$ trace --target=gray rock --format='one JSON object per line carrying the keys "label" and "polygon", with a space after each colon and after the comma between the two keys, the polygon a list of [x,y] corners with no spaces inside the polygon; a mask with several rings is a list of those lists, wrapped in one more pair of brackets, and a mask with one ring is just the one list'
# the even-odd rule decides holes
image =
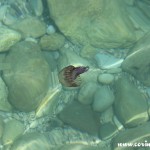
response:
{"label": "gray rock", "polygon": [[106,86],[102,86],[98,88],[94,96],[94,100],[92,106],[93,110],[95,111],[102,112],[108,108],[113,104],[114,100],[114,96],[112,91]]}
{"label": "gray rock", "polygon": [[30,6],[33,10],[35,15],[37,16],[41,16],[43,12],[43,5],[42,0],[29,0],[29,4]]}
{"label": "gray rock", "polygon": [[94,58],[95,58],[96,61],[99,68],[102,69],[109,69],[116,68],[120,67],[123,61],[124,60],[116,57],[115,57],[112,55],[108,53],[97,53]]}
{"label": "gray rock", "polygon": [[148,86],[150,86],[150,75],[149,77],[150,71],[150,66],[149,68],[150,60],[150,52],[149,54],[150,48],[150,41],[149,43],[150,37],[150,32],[143,37],[143,38],[139,40],[136,44],[131,50],[130,54],[128,56],[122,64],[122,66],[123,70],[131,74],[145,85]]}
{"label": "gray rock", "polygon": [[127,79],[128,78],[122,77],[115,82],[116,93],[114,107],[115,108],[114,110],[118,118],[124,126],[129,127],[133,127],[145,122],[146,121],[148,120],[148,115],[147,110],[148,108],[146,100],[144,96],[132,83],[132,82]]}
{"label": "gray rock", "polygon": [[99,86],[95,83],[91,82],[87,83],[86,82],[83,86],[82,85],[78,94],[78,101],[82,103],[83,104],[91,104],[93,102],[94,96],[95,93],[98,87]]}
{"label": "gray rock", "polygon": [[111,122],[107,122],[109,123],[106,123],[100,126],[100,128],[99,135],[102,140],[106,140],[112,138],[118,131],[117,126],[116,126]]}
{"label": "gray rock", "polygon": [[63,47],[65,43],[65,39],[63,35],[62,37],[62,35],[57,33],[54,33],[50,35],[44,35],[40,40],[40,45],[43,50],[58,50],[62,47]]}
{"label": "gray rock", "polygon": [[7,145],[8,143],[8,145],[13,143],[16,138],[23,134],[24,130],[24,124],[21,122],[17,120],[13,119],[8,121],[5,123],[5,125],[4,130],[2,138],[3,145]]}
{"label": "gray rock", "polygon": [[109,84],[113,82],[114,78],[115,77],[111,74],[105,73],[103,74],[99,74],[98,77],[98,82],[102,83],[103,84]]}
{"label": "gray rock", "polygon": [[49,66],[43,56],[38,45],[32,42],[26,42],[24,41],[17,44],[13,47],[12,48],[9,54],[7,55],[6,60],[7,63],[11,64],[11,69],[7,70],[4,70],[3,75],[4,80],[9,89],[9,91],[8,98],[11,103],[13,106],[21,111],[31,111],[37,108],[42,99],[45,95],[47,91],[49,86],[50,72]]}
{"label": "gray rock", "polygon": [[21,38],[21,34],[18,32],[14,30],[7,28],[9,27],[3,26],[1,24],[0,29],[0,52],[6,51],[10,49],[9,48],[19,41]]}
{"label": "gray rock", "polygon": [[78,144],[68,144],[61,146],[60,146],[54,150],[76,150],[74,149],[79,150],[98,150],[101,148],[97,146],[93,146],[82,144],[76,143]]}
{"label": "gray rock", "polygon": [[66,67],[67,66],[71,65],[78,66],[88,66],[90,67],[94,65],[90,63],[92,62],[90,61],[89,61],[86,59],[82,57],[72,50],[72,48],[68,48],[62,47],[60,50],[60,55],[58,59],[58,64],[59,64],[58,66],[59,70],[60,70]]}
{"label": "gray rock", "polygon": [[21,32],[23,37],[26,38],[26,37],[30,37],[37,38],[45,34],[46,32],[46,24],[42,21],[35,17],[28,16],[22,19],[20,19],[12,25],[11,26],[12,28],[17,30]]}
{"label": "gray rock", "polygon": [[51,150],[50,145],[48,140],[44,135],[44,134],[34,132],[32,133],[28,133],[18,138],[13,144],[11,148],[11,150],[21,150],[19,149],[26,150]]}
{"label": "gray rock", "polygon": [[75,128],[79,129],[88,133],[92,135],[96,135],[98,134],[98,130],[99,126],[97,115],[94,113],[89,105],[83,105],[76,101],[74,101],[71,103],[67,106],[66,106],[62,112],[60,112],[59,117],[62,121],[70,125]]}
{"label": "gray rock", "polygon": [[[126,6],[124,2],[122,1],[114,0],[116,1],[94,0],[95,1],[87,0],[82,0],[79,5],[78,0],[62,0],[62,3],[59,2],[59,0],[48,0],[49,12],[50,10],[51,17],[55,22],[61,32],[73,42],[79,45],[85,45],[88,43],[92,46],[102,48],[113,48],[123,46],[127,46],[134,42],[136,38],[134,31],[133,25],[129,19],[126,14]],[[104,8],[107,7],[107,9]],[[60,14],[61,11],[61,16]]]}
{"label": "gray rock", "polygon": [[100,123],[102,124],[107,123],[112,121],[114,115],[113,108],[112,106],[110,107],[104,111],[100,114]]}
{"label": "gray rock", "polygon": [[4,118],[0,117],[0,140],[3,134],[4,128],[4,124],[3,119]]}
{"label": "gray rock", "polygon": [[[146,123],[144,123],[144,124],[137,127],[136,128],[128,129],[125,130],[120,132],[113,140],[113,150],[122,150],[128,148],[126,147],[120,146],[124,143],[133,143],[131,144],[140,143],[144,143],[149,144],[144,141],[148,141],[147,142],[149,141],[150,133],[150,123],[148,122]],[[134,150],[135,148],[136,147],[132,148],[134,147],[129,147],[128,146],[129,150]],[[142,148],[142,146],[139,147]],[[146,147],[145,147],[146,149],[148,148]]]}
{"label": "gray rock", "polygon": [[8,90],[4,82],[0,76],[0,110],[3,111],[8,111],[8,112],[12,111],[12,107],[8,101]]}

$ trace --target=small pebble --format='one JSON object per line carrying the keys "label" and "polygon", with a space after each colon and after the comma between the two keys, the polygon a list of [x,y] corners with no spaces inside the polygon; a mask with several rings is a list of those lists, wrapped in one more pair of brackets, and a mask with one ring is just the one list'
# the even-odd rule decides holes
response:
{"label": "small pebble", "polygon": [[47,34],[52,34],[56,32],[56,30],[54,26],[53,25],[49,25],[47,28],[47,32],[46,30]]}
{"label": "small pebble", "polygon": [[115,77],[111,74],[103,73],[105,74],[99,74],[98,77],[98,82],[102,83],[103,84],[109,84],[113,82],[114,78]]}

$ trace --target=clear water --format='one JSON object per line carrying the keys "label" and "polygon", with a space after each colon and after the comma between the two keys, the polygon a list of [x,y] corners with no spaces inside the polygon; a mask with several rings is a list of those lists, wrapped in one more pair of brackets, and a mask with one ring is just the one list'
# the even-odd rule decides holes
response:
{"label": "clear water", "polygon": [[149,10],[150,4],[149,0],[128,0],[124,1],[118,0],[82,0],[78,1],[74,0],[17,0],[0,0],[0,149],[5,150],[100,150],[145,149],[149,149],[150,128],[149,125],[149,103],[150,91],[149,62],[150,17]]}

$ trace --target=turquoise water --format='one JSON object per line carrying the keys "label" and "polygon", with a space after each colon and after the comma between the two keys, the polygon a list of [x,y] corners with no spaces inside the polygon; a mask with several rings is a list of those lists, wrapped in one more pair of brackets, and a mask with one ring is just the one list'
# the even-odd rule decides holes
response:
{"label": "turquoise water", "polygon": [[150,46],[149,41],[150,19],[149,10],[150,4],[149,0],[128,0],[124,1],[118,0],[16,0],[0,0],[0,149],[5,150],[106,150],[112,150],[133,149],[140,150],[149,149],[150,128],[149,123],[149,118],[150,78],[149,74],[150,60]]}

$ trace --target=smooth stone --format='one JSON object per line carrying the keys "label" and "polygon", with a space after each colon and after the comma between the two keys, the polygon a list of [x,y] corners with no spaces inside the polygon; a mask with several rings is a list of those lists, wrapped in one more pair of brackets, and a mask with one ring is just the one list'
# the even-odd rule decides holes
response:
{"label": "smooth stone", "polygon": [[1,25],[0,28],[0,52],[8,51],[10,47],[17,43],[21,38],[21,34],[18,32],[9,28],[6,26]]}
{"label": "smooth stone", "polygon": [[50,24],[51,25],[48,25],[46,33],[48,34],[52,34],[56,32],[56,30],[54,26]]}
{"label": "smooth stone", "polygon": [[4,17],[7,11],[8,7],[7,5],[1,5],[0,10],[0,21],[2,22],[4,19]]}
{"label": "smooth stone", "polygon": [[[99,48],[111,48],[124,47],[128,46],[132,44],[136,41],[137,37],[136,39],[135,29],[133,25],[126,14],[127,14],[126,5],[123,1],[115,0],[108,1],[102,0],[93,0],[95,1],[87,0],[82,0],[79,5],[78,0],[62,0],[62,3],[59,2],[59,0],[48,0],[48,4],[49,8],[50,16],[54,21],[59,29],[69,40],[75,44],[84,46],[88,44],[94,47]],[[60,14],[61,11],[61,16]]]}
{"label": "smooth stone", "polygon": [[113,104],[114,100],[114,96],[112,91],[106,86],[102,86],[98,88],[94,96],[94,100],[92,106],[93,110],[95,111],[102,112],[108,108]]}
{"label": "smooth stone", "polygon": [[12,111],[12,107],[8,101],[8,90],[4,82],[0,76],[0,110],[3,111],[11,112]]}
{"label": "smooth stone", "polygon": [[78,94],[78,98],[77,98],[79,102],[81,102],[83,104],[91,104],[93,101],[95,92],[98,87],[99,86],[95,83],[91,82],[87,83],[86,82],[83,86],[82,85]]}
{"label": "smooth stone", "polygon": [[28,16],[22,19],[20,19],[12,25],[10,26],[14,29],[16,29],[16,30],[21,32],[23,37],[25,38],[28,37],[37,38],[45,34],[46,32],[46,24],[42,21],[35,17]]}
{"label": "smooth stone", "polygon": [[82,144],[78,143],[75,143],[77,144],[65,144],[61,146],[55,147],[57,148],[53,150],[98,150],[101,148],[97,146],[86,145],[81,143]]}
{"label": "smooth stone", "polygon": [[149,18],[150,18],[150,14],[148,13],[149,11],[150,4],[147,3],[143,1],[139,1],[139,0],[136,2],[136,5],[143,13],[145,15]]}
{"label": "smooth stone", "polygon": [[34,133],[27,133],[16,139],[12,146],[10,150],[51,150],[51,148],[48,140],[44,134],[40,133],[32,132]]}
{"label": "smooth stone", "polygon": [[130,6],[133,6],[135,1],[136,0],[126,0],[125,3],[126,3]]}
{"label": "smooth stone", "polygon": [[63,47],[65,43],[65,39],[63,35],[62,37],[62,35],[57,33],[55,33],[48,35],[43,35],[45,36],[41,37],[40,41],[40,45],[43,50],[58,50],[62,47]]}
{"label": "smooth stone", "polygon": [[42,0],[29,0],[29,4],[32,9],[33,10],[35,15],[38,16],[42,16],[43,10],[43,4]]}
{"label": "smooth stone", "polygon": [[116,135],[116,134],[118,131],[116,124],[115,126],[112,122],[108,122],[100,126],[99,137],[103,140],[107,140],[111,138],[115,135]]}
{"label": "smooth stone", "polygon": [[121,73],[122,72],[122,68],[111,68],[113,69],[106,70],[106,72],[112,74]]}
{"label": "smooth stone", "polygon": [[[148,123],[144,123],[144,124],[139,126],[135,128],[127,129],[123,131],[122,131],[114,138],[112,142],[113,148],[113,150],[122,150],[128,148],[126,147],[121,146],[121,144],[126,143],[142,143],[149,144],[150,134],[150,122],[146,122]],[[131,150],[135,150],[135,147],[134,148],[132,147],[127,147]],[[149,149],[148,147],[144,147],[147,149],[147,148]],[[120,146],[118,145],[119,143],[120,145]],[[136,147],[137,149],[138,147],[138,146]],[[142,146],[139,147],[142,148]],[[145,142],[146,140],[147,142]]]}
{"label": "smooth stone", "polygon": [[131,50],[130,54],[127,57],[122,64],[122,66],[123,70],[131,74],[140,81],[146,86],[150,86],[150,75],[149,77],[150,71],[149,67],[150,61],[150,44],[149,39],[150,41],[150,33],[149,33],[144,36],[144,37],[139,40]]}
{"label": "smooth stone", "polygon": [[114,110],[120,122],[126,127],[133,127],[143,123],[147,121],[148,119],[148,115],[147,110],[148,108],[146,100],[144,96],[130,80],[123,76],[122,77],[118,79],[115,83],[115,90],[116,88],[115,95]]}
{"label": "smooth stone", "polygon": [[[139,7],[138,9],[137,2],[140,0],[136,1],[135,0],[134,6],[130,7],[132,6],[128,6],[127,9],[128,16],[130,19],[130,20],[136,29],[135,31],[134,31],[138,40],[142,38],[143,36],[149,32],[150,28],[150,18],[146,15],[149,14],[148,12],[144,14],[140,9]],[[144,9],[146,10],[146,6]],[[134,43],[133,47],[135,45]],[[141,2],[143,2],[142,0]],[[137,40],[136,42],[138,42]]]}
{"label": "smooth stone", "polygon": [[97,53],[94,57],[96,61],[99,68],[102,69],[109,69],[116,68],[120,67],[123,61],[123,59],[117,58],[112,55],[108,53]]}
{"label": "smooth stone", "polygon": [[4,131],[4,122],[2,117],[0,115],[0,140],[2,136]]}
{"label": "smooth stone", "polygon": [[25,127],[23,123],[15,119],[12,119],[8,121],[5,123],[5,125],[2,138],[3,145],[8,145],[13,143],[16,138],[23,134],[24,130]]}
{"label": "smooth stone", "polygon": [[111,74],[103,73],[105,74],[99,74],[98,77],[98,82],[99,82],[103,84],[111,84],[114,80],[114,76]]}
{"label": "smooth stone", "polygon": [[36,109],[48,90],[50,82],[50,76],[51,78],[50,72],[50,68],[48,64],[44,58],[41,51],[39,47],[36,43],[32,42],[23,41],[19,43],[12,47],[10,52],[7,56],[5,62],[10,64],[11,68],[8,70],[4,70],[3,73],[3,78],[7,86],[9,91],[8,95],[8,99],[13,106],[17,109],[21,111],[25,111],[27,112],[32,111]]}
{"label": "smooth stone", "polygon": [[58,59],[58,69],[60,70],[66,67],[67,66],[71,65],[76,66],[89,66],[91,69],[93,66],[93,65],[91,61],[84,58],[79,55],[74,51],[73,52],[72,48],[68,48],[62,47],[59,52],[60,52],[60,55]]}
{"label": "smooth stone", "polygon": [[100,123],[103,124],[110,122],[113,120],[114,112],[113,111],[113,107],[112,106],[110,107],[104,111],[100,114]]}
{"label": "smooth stone", "polygon": [[88,44],[84,46],[83,47],[80,52],[80,55],[85,58],[90,58],[90,59],[94,57],[94,56],[97,52],[97,49],[92,46]]}
{"label": "smooth stone", "polygon": [[63,122],[69,125],[82,131],[84,131],[92,135],[97,135],[98,133],[99,124],[98,121],[97,114],[93,112],[90,106],[88,105],[83,105],[76,101],[74,101],[71,103],[62,110],[62,112],[60,112],[59,117]]}

